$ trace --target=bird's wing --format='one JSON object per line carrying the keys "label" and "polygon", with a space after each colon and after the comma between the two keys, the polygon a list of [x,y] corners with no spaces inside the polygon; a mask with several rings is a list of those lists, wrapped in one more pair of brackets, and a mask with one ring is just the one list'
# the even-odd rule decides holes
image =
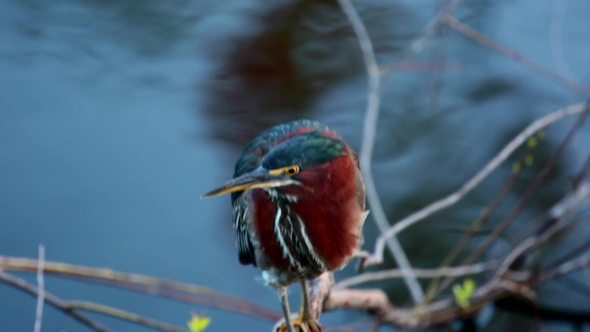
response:
{"label": "bird's wing", "polygon": [[248,218],[249,218],[247,206],[243,203],[243,199],[240,197],[234,201],[233,223],[237,236],[236,241],[236,245],[238,249],[240,263],[246,265],[251,264],[256,265],[253,245],[250,236]]}

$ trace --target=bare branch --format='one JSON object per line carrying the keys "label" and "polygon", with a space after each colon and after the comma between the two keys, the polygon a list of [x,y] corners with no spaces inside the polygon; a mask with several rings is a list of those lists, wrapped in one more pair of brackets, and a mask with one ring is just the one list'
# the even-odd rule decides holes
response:
{"label": "bare branch", "polygon": [[582,113],[586,110],[585,103],[579,103],[564,107],[535,120],[515,137],[474,176],[465,183],[456,191],[443,198],[436,201],[400,220],[377,239],[373,255],[365,261],[365,265],[369,265],[380,264],[383,260],[383,252],[386,239],[397,234],[416,223],[425,219],[440,211],[453,205],[462,199],[482,182],[497,168],[521,145],[530,137],[541,130],[564,118]]}
{"label": "bare branch", "polygon": [[162,322],[127,311],[87,301],[68,301],[67,306],[72,310],[81,310],[88,311],[100,314],[147,327],[160,331],[169,332],[186,332],[186,329]]}
{"label": "bare branch", "polygon": [[43,273],[45,258],[45,248],[43,244],[40,244],[38,248],[38,253],[37,276],[37,284],[38,290],[37,295],[36,312],[35,317],[34,332],[41,332],[42,327],[43,313],[43,309],[45,298],[45,286]]}
{"label": "bare branch", "polygon": [[455,305],[453,299],[448,298],[409,309],[395,308],[390,302],[385,292],[380,289],[333,289],[324,304],[325,311],[344,309],[366,311],[376,316],[377,320],[381,323],[397,327],[410,328],[426,327],[447,322],[470,315],[486,304],[501,296],[505,296],[508,290],[499,283],[495,281],[484,285],[477,289],[470,302],[470,307],[463,309]]}
{"label": "bare branch", "polygon": [[[485,224],[490,220],[495,213],[500,208],[519,178],[522,173],[520,172],[513,172],[505,182],[495,198],[472,224],[466,233],[462,236],[460,240],[450,251],[446,256],[441,265],[446,266],[452,264],[459,254],[465,247],[476,233],[480,231]],[[526,146],[526,151],[516,163],[522,165],[526,165],[527,157],[531,155],[538,148],[539,144],[534,144]],[[435,280],[431,286],[429,295],[433,296],[439,284],[440,280]]]}
{"label": "bare branch", "polygon": [[590,90],[586,87],[567,79],[555,72],[527,58],[521,54],[494,41],[472,28],[460,22],[455,18],[447,14],[443,19],[443,21],[446,25],[470,39],[516,62],[525,66],[539,74],[553,81],[582,96],[586,97],[590,96]]}
{"label": "bare branch", "polygon": [[324,303],[324,311],[331,311],[339,309],[350,309],[364,311],[374,311],[377,317],[383,316],[390,312],[394,311],[392,306],[386,294],[382,290],[378,289],[352,290],[353,289],[333,289]]}
{"label": "bare branch", "polygon": [[[44,273],[77,279],[87,282],[97,283],[141,293],[165,298],[175,301],[200,305],[236,313],[269,321],[275,321],[283,317],[279,314],[242,299],[200,286],[151,277],[138,274],[130,274],[114,271],[110,269],[99,269],[45,261]],[[11,271],[19,271],[33,273],[37,270],[37,260],[0,256],[0,270]]]}
{"label": "bare branch", "polygon": [[508,255],[496,273],[497,278],[505,274],[516,259],[521,256],[530,249],[534,247],[538,247],[549,239],[565,226],[570,219],[571,215],[582,208],[590,204],[590,182],[585,182],[576,188],[576,190],[567,196],[550,210],[546,219],[549,220],[558,220],[540,234],[534,234],[523,241]]}
{"label": "bare branch", "polygon": [[590,112],[590,103],[587,102],[584,107],[584,112],[580,114],[574,124],[551,157],[547,164],[530,185],[519,200],[515,207],[510,210],[507,215],[500,224],[496,226],[491,235],[475,250],[465,259],[465,264],[468,264],[476,260],[488,250],[493,244],[508,228],[516,219],[524,209],[528,202],[539,189],[547,180],[560,157],[562,156],[566,148],[576,135],[587,119]]}
{"label": "bare branch", "polygon": [[[366,188],[367,199],[373,212],[375,222],[382,233],[386,231],[390,226],[390,224],[385,213],[376,189],[371,168],[372,155],[375,140],[377,123],[379,115],[380,95],[380,86],[381,82],[379,67],[373,49],[373,45],[366,29],[362,21],[350,0],[338,0],[341,7],[351,24],[358,40],[366,67],[368,79],[368,99],[364,125],[362,145],[359,160]],[[407,270],[412,268],[405,253],[399,242],[394,236],[387,237],[387,244],[399,267]],[[422,288],[415,278],[407,277],[404,280],[415,303],[421,302],[424,296]]]}
{"label": "bare branch", "polygon": [[432,269],[424,269],[414,268],[411,270],[393,269],[374,272],[366,272],[356,276],[345,279],[335,284],[333,288],[347,288],[361,284],[376,281],[397,278],[402,278],[410,276],[417,278],[422,278],[427,279],[445,277],[457,277],[482,273],[494,269],[499,265],[495,262],[488,262],[484,263],[453,267],[444,267]]}
{"label": "bare branch", "polygon": [[[98,322],[86,316],[72,310],[68,307],[67,302],[48,292],[45,292],[44,301],[55,308],[63,312],[89,328],[94,331],[101,332],[108,332],[107,328]],[[0,281],[1,281],[15,288],[25,292],[35,297],[38,297],[38,289],[24,280],[5,272],[0,267]]]}
{"label": "bare branch", "polygon": [[590,265],[590,255],[588,254],[570,260],[560,265],[553,269],[541,273],[538,279],[538,282],[542,282],[568,274],[576,270],[589,267]]}
{"label": "bare branch", "polygon": [[[473,250],[463,262],[463,264],[469,264],[479,259],[512,224],[524,209],[528,202],[545,182],[552,171],[557,161],[565,151],[565,149],[578,132],[586,120],[590,112],[590,104],[586,103],[584,112],[580,114],[574,124],[551,157],[548,163],[529,186],[517,203],[508,213],[508,215],[496,226],[491,234],[479,245],[477,249]],[[531,248],[539,246],[565,226],[569,216],[568,214],[563,214],[563,204],[557,204],[549,213],[542,225],[542,231],[538,232],[525,240],[511,252],[506,261],[496,274],[499,279],[504,274],[515,260]],[[573,194],[568,194],[563,200],[571,206],[572,197],[577,198],[575,193],[580,191],[578,187]],[[453,282],[453,278],[448,278],[438,289],[439,293]],[[566,211],[572,214],[575,210],[571,208]]]}
{"label": "bare branch", "polygon": [[[83,301],[66,301],[46,291],[40,287],[36,288],[24,280],[4,272],[0,270],[0,280],[12,286],[40,299],[41,298],[49,304],[90,328],[96,331],[108,331],[106,327],[95,321],[79,313],[78,310],[83,310],[101,314],[147,327],[157,330],[167,332],[186,332],[186,329],[165,323],[133,313],[119,309],[91,302]],[[44,251],[44,247],[40,245],[39,263],[40,271],[38,275],[43,273]],[[42,316],[37,314],[35,328],[42,325],[36,325]]]}
{"label": "bare branch", "polygon": [[386,294],[380,289],[374,289],[352,290],[347,288],[341,289],[333,289],[324,304],[325,311],[344,309],[349,309],[368,312],[374,315],[379,322],[396,327],[407,328],[416,328],[434,326],[472,315],[486,305],[496,300],[515,293],[529,297],[535,295],[527,285],[516,283],[510,280],[501,280],[494,278],[487,283],[477,288],[474,294],[470,299],[470,305],[466,308],[462,308],[456,305],[453,298],[447,298],[408,309],[394,307],[390,302]]}
{"label": "bare branch", "polygon": [[[429,22],[420,36],[411,42],[411,44],[402,52],[401,59],[420,54],[425,48],[427,42],[435,35],[437,31],[444,22],[445,17],[452,14],[456,9],[465,0],[449,0],[443,7]],[[404,66],[402,62],[395,63],[397,64],[385,66],[381,71],[387,74],[391,72],[395,69],[400,69],[400,65]]]}
{"label": "bare branch", "polygon": [[550,48],[553,61],[557,70],[564,76],[572,78],[575,76],[567,60],[563,43],[564,31],[564,26],[566,14],[567,1],[554,0],[551,12],[550,29]]}

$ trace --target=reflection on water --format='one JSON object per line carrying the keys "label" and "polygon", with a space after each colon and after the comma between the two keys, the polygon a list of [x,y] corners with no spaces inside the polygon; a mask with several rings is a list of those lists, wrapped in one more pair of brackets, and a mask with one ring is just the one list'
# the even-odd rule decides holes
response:
{"label": "reflection on water", "polygon": [[[9,0],[0,3],[0,167],[0,219],[4,225],[0,237],[0,254],[34,257],[38,243],[46,243],[49,259],[151,274],[198,283],[257,300],[265,306],[276,307],[275,294],[253,281],[257,271],[237,263],[227,201],[197,201],[197,197],[232,174],[233,162],[244,143],[271,125],[302,117],[318,119],[339,130],[354,146],[359,147],[366,92],[364,68],[356,40],[340,9],[331,1],[264,2],[246,1],[72,1]],[[530,120],[557,107],[581,100],[577,96],[535,73],[449,31],[440,31],[417,56],[402,57],[437,9],[430,1],[396,2],[376,0],[356,4],[366,23],[385,73],[374,171],[384,203],[393,221],[457,188]],[[459,18],[485,34],[568,77],[574,67],[577,82],[590,86],[589,48],[582,42],[590,36],[586,18],[590,2],[572,0],[555,12],[552,3],[469,1],[460,8]],[[435,266],[460,233],[489,203],[511,171],[510,162],[459,206],[405,232],[400,240],[416,266]],[[182,326],[192,308],[88,287],[73,288],[72,284],[50,279],[54,293],[117,304]],[[589,131],[587,125],[560,163],[551,181],[526,211],[526,217],[538,216],[561,195],[588,152]],[[31,328],[33,301],[0,284],[0,320],[6,329],[17,331]],[[509,200],[514,201],[554,150],[567,128],[564,124],[548,131],[532,166]],[[204,309],[213,319],[214,330],[233,330],[246,323],[254,329],[269,329],[266,323]],[[55,312],[45,317],[48,330],[77,330],[79,326]],[[400,282],[386,286],[397,303],[407,302],[407,293]],[[557,286],[544,287],[541,299],[560,306],[563,298],[555,295]],[[581,306],[588,304],[587,298],[572,293],[569,302]],[[490,329],[501,328],[506,316],[495,314]],[[119,331],[139,330],[119,322],[107,322]],[[369,221],[366,233],[369,244],[377,232]],[[434,64],[448,68],[440,73],[425,69]],[[345,318],[337,314],[326,319],[339,322]],[[572,241],[588,235],[572,234]],[[530,218],[521,218],[519,230]]]}
{"label": "reflection on water", "polygon": [[[275,124],[297,118],[312,117],[317,103],[325,94],[341,85],[356,79],[364,73],[364,67],[349,25],[336,2],[306,0],[288,3],[254,16],[252,25],[258,27],[252,31],[228,40],[226,50],[217,60],[212,79],[204,82],[202,87],[208,92],[205,111],[213,126],[211,136],[236,145],[241,148],[244,141],[250,139],[263,130]],[[368,9],[365,13],[370,19],[368,29],[377,32],[376,48],[391,58],[407,37],[402,35],[405,31],[396,26],[387,24],[389,20],[405,21],[402,10],[393,6],[382,6]]]}

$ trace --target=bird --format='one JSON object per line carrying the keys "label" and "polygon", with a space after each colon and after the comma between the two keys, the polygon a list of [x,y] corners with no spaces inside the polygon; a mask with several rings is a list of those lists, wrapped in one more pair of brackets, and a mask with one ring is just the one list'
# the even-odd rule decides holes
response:
{"label": "bird", "polygon": [[[362,228],[368,213],[365,209],[365,194],[364,183],[356,154],[339,134],[320,122],[309,120],[297,120],[292,122],[277,125],[261,133],[246,146],[236,164],[232,180],[205,194],[203,198],[230,194],[233,211],[233,224],[235,231],[239,262],[244,265],[252,265],[262,270],[262,279],[265,284],[277,290],[282,304],[284,319],[278,330],[293,332],[296,326],[300,331],[321,331],[321,325],[312,317],[309,300],[309,287],[307,283],[327,271],[335,271],[344,267],[358,252],[362,243]],[[288,296],[288,286],[298,282],[302,286],[302,308],[296,318],[292,319]]]}

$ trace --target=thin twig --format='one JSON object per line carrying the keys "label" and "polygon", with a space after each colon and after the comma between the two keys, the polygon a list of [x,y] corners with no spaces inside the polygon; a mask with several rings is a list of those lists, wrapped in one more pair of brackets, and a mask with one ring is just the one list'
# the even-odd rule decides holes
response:
{"label": "thin twig", "polygon": [[443,72],[456,70],[460,69],[465,66],[458,62],[440,62],[442,61],[434,62],[429,62],[407,61],[405,62],[398,62],[395,67],[395,70],[399,71],[416,72]]}
{"label": "thin twig", "polygon": [[[379,67],[373,49],[372,43],[364,24],[355,9],[350,0],[338,0],[341,7],[351,24],[355,33],[362,52],[367,72],[368,80],[368,99],[364,125],[362,145],[359,160],[365,183],[366,189],[367,199],[372,210],[375,221],[382,234],[391,226],[385,213],[376,189],[371,169],[372,156],[376,133],[376,129],[379,115],[380,95],[380,76]],[[401,269],[410,270],[411,266],[405,253],[399,242],[393,235],[387,238],[387,244],[394,258]],[[408,277],[404,280],[415,303],[418,303],[422,301],[424,294],[422,289],[416,278]]]}
{"label": "thin twig", "polygon": [[186,332],[186,329],[162,322],[127,311],[92,302],[84,301],[68,301],[67,306],[73,310],[81,310],[88,311],[129,322],[156,330],[166,332]]}
{"label": "thin twig", "polygon": [[560,265],[555,268],[548,271],[543,271],[540,275],[534,282],[542,282],[565,275],[577,270],[590,266],[590,256],[589,254],[577,257]]}
{"label": "thin twig", "polygon": [[[99,269],[46,261],[44,265],[44,273],[77,279],[86,282],[96,283],[129,290],[154,296],[166,298],[175,301],[200,305],[270,321],[275,321],[281,318],[281,315],[245,300],[203,287],[191,284],[182,283],[138,274],[131,274],[114,271],[110,269]],[[0,270],[10,271],[35,272],[37,267],[37,261],[31,259],[0,256]]]}
{"label": "thin twig", "polygon": [[557,162],[564,153],[566,148],[584,124],[590,112],[590,102],[587,102],[584,107],[583,112],[579,115],[572,127],[568,132],[566,136],[555,151],[547,164],[541,172],[527,189],[514,208],[513,207],[501,223],[497,226],[489,237],[475,250],[466,258],[464,264],[469,264],[477,260],[484,253],[488,251],[493,244],[510,226],[517,218],[524,209],[528,202],[539,189],[547,180]]}
{"label": "thin twig", "polygon": [[[428,109],[432,112],[439,110],[439,105],[445,81],[444,80],[444,71],[434,71],[429,75],[431,76],[430,81],[429,104]],[[443,26],[438,29],[436,37],[439,43],[439,47],[437,47],[428,55],[433,58],[433,62],[437,60],[444,63],[448,56],[448,28]],[[435,5],[437,12],[441,12],[440,8],[447,8],[452,4],[452,0],[438,0]]]}
{"label": "thin twig", "polygon": [[567,0],[553,0],[551,13],[552,13],[549,27],[551,55],[556,68],[563,76],[572,78],[575,77],[566,57],[563,43],[564,31],[564,24],[567,10]]}
{"label": "thin twig", "polygon": [[[447,266],[453,263],[459,254],[469,242],[477,232],[479,232],[485,224],[489,221],[492,216],[500,207],[510,192],[510,191],[518,178],[520,173],[515,173],[506,181],[501,189],[499,195],[494,200],[483,212],[480,216],[471,226],[466,233],[461,238],[457,244],[453,247],[444,259],[440,266]],[[426,301],[430,301],[438,295],[442,289],[440,287],[441,283],[445,281],[445,278],[433,280],[429,286]]]}
{"label": "thin twig", "polygon": [[575,192],[569,195],[562,201],[554,206],[551,210],[547,219],[550,220],[559,220],[540,234],[535,234],[520,243],[507,257],[501,267],[497,270],[496,275],[500,276],[507,272],[514,261],[531,248],[536,247],[544,243],[560,230],[563,229],[571,214],[579,210],[590,203],[590,182],[587,182],[583,185],[579,186]]}
{"label": "thin twig", "polygon": [[397,234],[420,221],[426,219],[434,214],[455,204],[474,189],[508,158],[520,145],[537,132],[564,118],[582,113],[585,109],[585,103],[579,103],[564,107],[535,120],[515,137],[492,159],[476,174],[464,184],[456,191],[444,197],[413,213],[397,222],[386,232],[379,237],[376,241],[375,249],[371,258],[365,261],[366,265],[380,264],[383,260],[383,252],[386,239]]}
{"label": "thin twig", "polygon": [[[465,0],[457,0],[453,1],[451,0],[430,20],[418,38],[414,39],[402,53],[399,57],[403,59],[420,54],[425,48],[426,44],[436,33],[442,24],[445,17],[452,14],[456,9]],[[403,64],[402,62],[398,62],[393,65],[388,65],[382,68],[382,72],[389,75],[395,69],[399,69],[399,65]]]}
{"label": "thin twig", "polygon": [[590,91],[588,88],[577,83],[569,80],[555,72],[513,50],[498,43],[490,39],[476,30],[462,23],[450,15],[446,15],[443,19],[443,21],[446,25],[470,39],[524,66],[549,79],[582,96],[586,97],[590,96]]}
{"label": "thin twig", "polygon": [[543,270],[549,270],[556,267],[557,266],[562,264],[567,261],[579,256],[583,253],[590,250],[590,240],[587,240],[582,243],[570,251],[556,259],[551,263],[545,265],[542,269]]}
{"label": "thin twig", "polygon": [[37,276],[37,284],[38,290],[37,295],[36,310],[35,317],[34,332],[41,332],[42,326],[43,314],[43,310],[45,298],[45,288],[44,277],[43,273],[45,260],[45,248],[43,244],[40,244],[38,248],[38,253]]}
{"label": "thin twig", "polygon": [[477,274],[496,268],[499,265],[495,262],[488,262],[454,267],[444,267],[432,269],[423,269],[415,268],[411,270],[393,269],[374,272],[368,272],[352,277],[343,280],[334,285],[334,288],[347,288],[361,284],[376,281],[397,278],[404,278],[410,276],[417,278],[430,279],[444,277],[456,277]]}
{"label": "thin twig", "polygon": [[590,176],[590,155],[589,155],[583,165],[581,170],[578,174],[573,181],[573,185],[574,189],[580,185],[584,182],[586,178]]}
{"label": "thin twig", "polygon": [[[480,231],[482,227],[486,224],[500,207],[508,196],[521,174],[521,172],[514,172],[504,183],[499,193],[489,206],[485,209],[478,219],[473,223],[466,233],[462,237],[460,241],[453,248],[444,260],[442,265],[448,265],[453,263],[455,259],[476,233]],[[534,144],[531,146],[527,146],[527,150],[520,159],[520,160],[516,162],[522,165],[526,163],[527,156],[531,155],[534,150],[538,148],[539,144]]]}
{"label": "thin twig", "polygon": [[[44,301],[55,308],[63,312],[94,331],[101,332],[108,332],[108,329],[100,323],[86,316],[75,311],[68,307],[67,303],[58,297],[48,292],[45,292]],[[5,272],[0,267],[0,281],[1,281],[34,297],[38,297],[38,289],[33,285],[22,279]]]}
{"label": "thin twig", "polygon": [[469,308],[461,308],[454,304],[454,297],[449,297],[430,303],[408,309],[394,307],[383,290],[379,289],[361,289],[333,288],[324,304],[324,309],[328,311],[342,309],[356,310],[373,313],[379,322],[397,327],[408,328],[430,327],[449,322],[472,315],[483,307],[497,300],[515,293],[530,298],[536,297],[531,287],[582,268],[590,266],[590,255],[585,255],[568,261],[549,271],[544,271],[538,279],[531,279],[529,284],[518,281],[521,279],[512,280],[513,273],[506,274],[503,278],[494,277],[483,285],[478,286],[470,300]]}
{"label": "thin twig", "polygon": [[[482,255],[489,250],[499,237],[503,235],[524,209],[528,202],[547,179],[556,163],[564,152],[566,148],[582,126],[590,112],[589,103],[586,103],[584,112],[579,115],[576,121],[547,164],[541,172],[527,189],[518,202],[503,220],[484,241],[478,248],[472,251],[462,264],[469,264],[475,262]],[[568,216],[563,213],[576,210],[570,206],[575,203],[579,205],[584,202],[578,201],[586,196],[580,197],[580,193],[585,194],[581,188],[577,188],[572,194],[568,194],[565,199],[554,206],[550,211],[546,219],[549,224],[554,220],[559,221],[550,227],[551,231],[545,230],[540,234],[535,234],[520,243],[511,253],[496,273],[499,279],[506,272],[513,262],[531,248],[538,246],[560,229],[562,228],[563,222]],[[439,292],[446,288],[453,282],[454,278],[449,278],[439,286]]]}
{"label": "thin twig", "polygon": [[59,309],[68,315],[90,327],[89,324],[93,326],[98,332],[102,327],[106,331],[99,323],[94,321],[88,322],[88,318],[76,312],[80,310],[90,311],[133,323],[161,331],[168,332],[185,332],[186,329],[162,322],[127,311],[87,301],[66,301],[55,296],[47,293],[44,288],[44,282],[39,280],[39,276],[43,276],[45,271],[45,250],[43,245],[39,245],[39,259],[37,262],[38,287],[36,288],[23,280],[1,271],[0,280],[8,284],[37,297],[37,310],[35,324],[35,332],[40,331],[36,329],[41,328],[42,310],[39,314],[39,303],[41,303],[41,308],[45,301],[51,305]]}

